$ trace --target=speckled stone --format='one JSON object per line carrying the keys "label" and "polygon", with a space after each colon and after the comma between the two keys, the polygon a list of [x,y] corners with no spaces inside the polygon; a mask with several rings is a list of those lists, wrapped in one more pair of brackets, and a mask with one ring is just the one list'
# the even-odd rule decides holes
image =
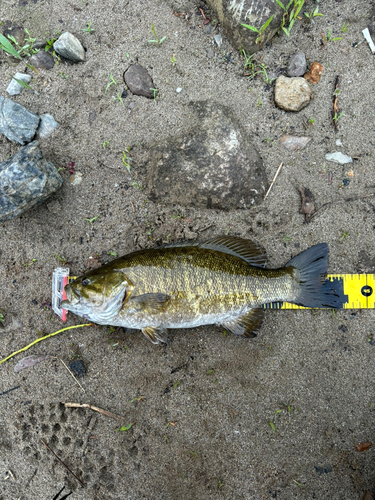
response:
{"label": "speckled stone", "polygon": [[145,68],[140,65],[131,65],[124,74],[124,80],[129,89],[134,95],[138,95],[143,96],[149,98],[154,98],[154,91],[150,89],[155,88],[154,84],[149,74]]}
{"label": "speckled stone", "polygon": [[49,52],[45,52],[44,50],[40,50],[40,51],[33,55],[31,57],[29,61],[32,65],[39,69],[44,69],[49,70],[53,68],[55,64],[53,57]]}
{"label": "speckled stone", "polygon": [[14,141],[22,145],[31,141],[35,135],[40,120],[39,116],[26,109],[26,108],[15,102],[7,98],[0,97],[0,132],[10,140]]}
{"label": "speckled stone", "polygon": [[17,216],[36,205],[42,203],[45,199],[62,185],[63,181],[52,163],[45,160],[40,149],[37,141],[33,141],[19,151],[10,159],[4,162],[0,163],[0,222],[4,222]]}
{"label": "speckled stone", "polygon": [[286,111],[299,111],[307,105],[313,97],[312,91],[309,85],[303,77],[288,78],[282,75],[277,78],[275,86],[275,102],[277,106]]}
{"label": "speckled stone", "polygon": [[40,122],[39,127],[37,131],[37,138],[40,139],[45,139],[51,136],[53,132],[59,128],[60,124],[57,122],[55,120],[50,114],[44,114],[40,116]]}
{"label": "speckled stone", "polygon": [[299,50],[293,54],[290,59],[289,62],[287,70],[287,75],[290,77],[299,77],[304,75],[306,71],[307,66],[305,54],[301,51]]}

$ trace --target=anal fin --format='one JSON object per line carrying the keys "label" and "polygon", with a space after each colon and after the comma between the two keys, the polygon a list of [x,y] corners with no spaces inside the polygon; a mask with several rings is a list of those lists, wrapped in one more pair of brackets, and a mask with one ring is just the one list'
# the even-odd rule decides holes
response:
{"label": "anal fin", "polygon": [[162,342],[166,343],[167,341],[167,332],[166,330],[153,327],[149,326],[151,327],[146,327],[142,329],[142,332],[149,341],[154,344],[158,344]]}
{"label": "anal fin", "polygon": [[226,328],[236,335],[252,338],[257,336],[255,332],[261,327],[264,317],[264,310],[259,308],[255,308],[250,310],[247,314],[240,317],[232,321],[222,323],[222,326]]}

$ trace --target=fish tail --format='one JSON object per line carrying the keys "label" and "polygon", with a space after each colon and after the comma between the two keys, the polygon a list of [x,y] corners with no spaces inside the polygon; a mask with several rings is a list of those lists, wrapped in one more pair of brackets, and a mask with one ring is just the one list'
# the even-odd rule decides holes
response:
{"label": "fish tail", "polygon": [[341,300],[330,287],[325,284],[325,276],[327,271],[328,261],[327,261],[329,249],[327,243],[322,243],[311,247],[305,251],[293,258],[287,265],[295,268],[294,276],[298,283],[299,287],[296,298],[292,301],[296,304],[307,307],[318,308],[326,307],[329,308],[337,308],[341,306]]}

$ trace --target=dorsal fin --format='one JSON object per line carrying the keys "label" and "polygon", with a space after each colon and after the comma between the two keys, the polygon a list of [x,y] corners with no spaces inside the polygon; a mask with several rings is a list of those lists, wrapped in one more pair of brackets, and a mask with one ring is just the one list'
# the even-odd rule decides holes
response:
{"label": "dorsal fin", "polygon": [[199,245],[201,247],[216,250],[236,256],[241,258],[253,266],[258,267],[266,267],[267,259],[264,249],[258,244],[251,240],[230,236],[222,236],[220,237],[216,237],[205,242]]}
{"label": "dorsal fin", "polygon": [[199,247],[223,252],[241,258],[253,266],[258,267],[265,267],[267,263],[267,258],[264,250],[262,246],[250,240],[231,236],[219,236],[201,243],[192,243],[186,242],[169,244],[163,245],[157,248],[190,247]]}

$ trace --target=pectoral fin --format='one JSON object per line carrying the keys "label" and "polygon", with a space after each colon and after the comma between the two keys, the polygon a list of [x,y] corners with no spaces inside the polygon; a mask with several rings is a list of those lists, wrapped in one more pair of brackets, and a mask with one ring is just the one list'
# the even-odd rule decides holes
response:
{"label": "pectoral fin", "polygon": [[148,293],[150,294],[145,294],[133,297],[130,299],[133,306],[137,311],[141,311],[149,309],[151,310],[158,311],[163,308],[166,302],[171,298],[169,295],[161,293]]}
{"label": "pectoral fin", "polygon": [[153,327],[146,327],[142,329],[142,333],[145,335],[148,340],[154,344],[158,344],[162,342],[166,343],[167,341],[167,334],[166,330]]}
{"label": "pectoral fin", "polygon": [[226,328],[236,335],[244,336],[250,338],[256,337],[257,336],[255,332],[261,327],[264,317],[264,313],[262,309],[258,308],[254,308],[249,311],[246,315],[242,316],[237,319],[233,321],[227,322],[221,325]]}

